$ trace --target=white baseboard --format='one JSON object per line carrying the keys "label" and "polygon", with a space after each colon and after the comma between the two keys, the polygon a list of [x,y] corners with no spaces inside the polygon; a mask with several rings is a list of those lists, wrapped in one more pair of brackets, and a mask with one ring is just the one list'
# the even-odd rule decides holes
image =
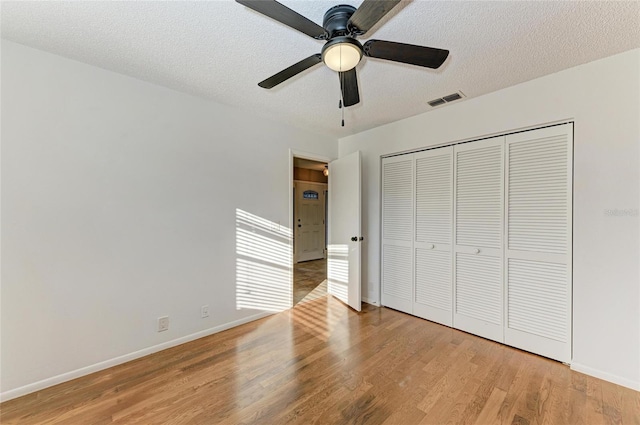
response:
{"label": "white baseboard", "polygon": [[121,364],[170,348],[201,338],[247,323],[275,314],[274,312],[264,312],[220,325],[198,332],[137,351],[91,365],[20,387],[0,393],[0,402],[7,401],[55,385]]}
{"label": "white baseboard", "polygon": [[638,391],[640,391],[640,381],[635,381],[615,375],[593,368],[583,365],[578,363],[572,362],[570,368],[575,371],[582,373],[607,381]]}

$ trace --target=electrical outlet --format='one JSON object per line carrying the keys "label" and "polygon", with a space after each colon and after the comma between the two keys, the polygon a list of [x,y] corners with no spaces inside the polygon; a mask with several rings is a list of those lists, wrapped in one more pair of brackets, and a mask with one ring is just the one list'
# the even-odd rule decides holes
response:
{"label": "electrical outlet", "polygon": [[209,317],[209,306],[207,305],[203,305],[201,308],[201,318],[204,318]]}
{"label": "electrical outlet", "polygon": [[168,316],[158,317],[158,332],[167,331],[169,328],[169,318]]}

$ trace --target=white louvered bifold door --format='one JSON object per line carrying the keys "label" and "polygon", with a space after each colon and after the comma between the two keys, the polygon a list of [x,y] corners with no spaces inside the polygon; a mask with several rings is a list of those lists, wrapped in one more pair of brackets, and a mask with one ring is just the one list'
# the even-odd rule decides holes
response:
{"label": "white louvered bifold door", "polygon": [[571,310],[572,182],[572,124],[556,126],[509,135],[506,139],[506,189],[507,199],[505,211],[507,233],[505,263],[506,276],[505,343],[564,362],[571,361]]}
{"label": "white louvered bifold door", "polygon": [[454,168],[455,172],[454,193],[454,327],[499,342],[503,342],[503,314],[504,310],[503,289],[503,233],[504,165],[503,160],[504,136],[454,146]]}
{"label": "white louvered bifold door", "polygon": [[452,256],[453,208],[453,147],[443,147],[415,154],[415,239],[414,243],[415,281],[415,288],[413,310],[414,315],[449,326],[453,324],[452,308],[453,304]]}
{"label": "white louvered bifold door", "polygon": [[381,269],[382,283],[382,305],[408,313],[412,313],[413,274],[414,265],[412,252],[413,248],[414,222],[413,208],[414,202],[414,161],[412,154],[382,159],[382,265]]}

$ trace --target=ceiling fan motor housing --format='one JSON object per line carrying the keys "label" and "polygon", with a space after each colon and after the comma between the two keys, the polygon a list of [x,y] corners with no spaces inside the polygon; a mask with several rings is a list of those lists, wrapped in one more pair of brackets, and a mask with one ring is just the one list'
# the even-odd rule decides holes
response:
{"label": "ceiling fan motor housing", "polygon": [[[356,10],[355,7],[348,5],[338,5],[329,9],[325,14],[323,20],[323,26],[328,35],[328,40],[323,47],[321,53],[322,59],[328,67],[335,71],[346,71],[351,69],[357,65],[362,57],[363,53],[362,45],[355,38],[355,36],[349,27],[349,20]],[[342,66],[349,62],[348,66],[344,67]],[[343,47],[348,50],[341,50]],[[335,46],[338,50],[334,49]]]}
{"label": "ceiling fan motor housing", "polygon": [[325,14],[323,20],[323,26],[329,35],[329,39],[338,36],[345,36],[351,33],[348,27],[348,21],[356,10],[355,7],[348,5],[338,5],[329,9]]}

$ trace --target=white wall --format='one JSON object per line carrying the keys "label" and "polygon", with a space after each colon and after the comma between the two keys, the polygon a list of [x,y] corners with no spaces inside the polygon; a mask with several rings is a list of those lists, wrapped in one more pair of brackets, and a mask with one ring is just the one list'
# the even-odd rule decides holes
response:
{"label": "white wall", "polygon": [[[337,141],[245,114],[241,111],[3,40],[2,45],[2,176],[1,391],[6,399],[263,315],[262,309],[236,309],[236,208],[286,226],[289,219],[289,148],[337,158]],[[170,315],[170,331],[156,333],[156,318]],[[208,303],[212,316],[201,319],[200,306]]]}
{"label": "white wall", "polygon": [[414,117],[342,139],[339,143],[341,157],[359,149],[363,156],[363,228],[366,236],[363,257],[363,296],[371,300],[379,300],[380,226],[380,155],[447,143],[570,119],[575,121],[574,182],[574,219],[573,368],[609,380],[640,390],[640,229],[638,212],[640,202],[640,49],[583,65],[477,98],[466,100]]}

